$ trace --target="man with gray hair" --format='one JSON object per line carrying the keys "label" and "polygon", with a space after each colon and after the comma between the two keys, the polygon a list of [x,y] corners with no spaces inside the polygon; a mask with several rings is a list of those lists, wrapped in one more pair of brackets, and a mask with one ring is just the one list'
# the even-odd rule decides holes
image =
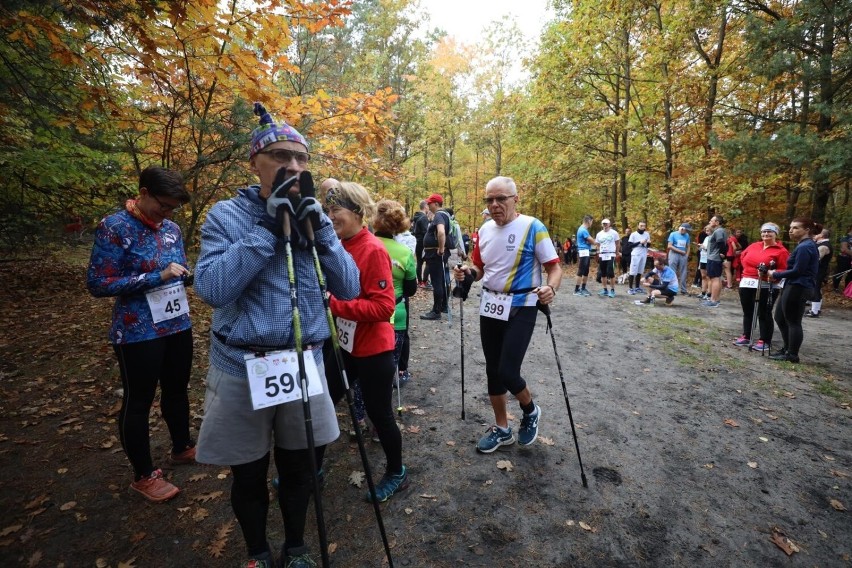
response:
{"label": "man with gray hair", "polygon": [[[525,446],[533,444],[537,437],[541,409],[534,401],[527,384],[521,375],[521,367],[535,327],[538,302],[546,305],[552,302],[561,281],[562,271],[558,256],[546,228],[539,219],[519,213],[516,209],[519,198],[514,180],[500,175],[487,183],[485,200],[493,220],[481,226],[479,243],[472,253],[473,266],[453,267],[453,276],[460,284],[454,293],[465,299],[473,282],[482,279],[482,289],[479,313],[481,342],[485,358],[488,390],[495,421],[475,446],[480,453],[492,453],[500,447],[512,444],[517,440],[508,422],[507,394],[511,393],[518,401],[523,413],[518,434],[518,444]],[[542,278],[542,268],[547,276]]]}

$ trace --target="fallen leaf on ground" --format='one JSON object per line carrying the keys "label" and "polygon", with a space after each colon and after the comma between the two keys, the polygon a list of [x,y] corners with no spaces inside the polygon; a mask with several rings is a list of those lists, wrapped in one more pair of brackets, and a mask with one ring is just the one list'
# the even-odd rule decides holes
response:
{"label": "fallen leaf on ground", "polygon": [[758,406],[759,409],[763,411],[768,412],[774,411],[774,409],[762,406]]}
{"label": "fallen leaf on ground", "polygon": [[135,544],[141,541],[145,538],[146,534],[146,532],[137,532],[130,537],[130,541]]}
{"label": "fallen leaf on ground", "polygon": [[338,545],[335,543],[329,543],[328,548],[329,555],[330,554],[332,554],[336,552]]}
{"label": "fallen leaf on ground", "polygon": [[129,560],[125,562],[119,562],[118,564],[118,568],[136,568],[135,561],[136,561],[136,557],[134,557]]}
{"label": "fallen leaf on ground", "polygon": [[747,464],[750,468],[755,469],[759,468],[757,462],[747,462]]}
{"label": "fallen leaf on ground", "polygon": [[778,418],[779,417],[771,414],[767,414],[768,417],[773,420],[777,420]]}
{"label": "fallen leaf on ground", "polygon": [[102,558],[97,558],[95,564],[96,568],[107,568],[108,565],[109,567],[109,563],[106,559]]}
{"label": "fallen leaf on ground", "polygon": [[42,560],[43,554],[39,549],[32,554],[28,560],[27,566],[31,568],[37,566],[40,562]]}
{"label": "fallen leaf on ground", "polygon": [[193,501],[198,502],[205,503],[209,501],[213,500],[219,497],[223,494],[223,491],[214,491],[209,493],[199,495],[192,498]]}
{"label": "fallen leaf on ground", "polygon": [[420,498],[429,499],[437,499],[437,497],[436,495],[428,494],[420,494],[419,496]]}
{"label": "fallen leaf on ground", "polygon": [[731,427],[739,427],[738,423],[732,419],[724,419],[724,424]]}
{"label": "fallen leaf on ground", "polygon": [[227,524],[220,526],[213,542],[208,547],[208,553],[215,558],[222,558],[228,539],[230,533],[234,527],[234,520],[230,520]]}
{"label": "fallen leaf on ground", "polygon": [[580,523],[579,521],[579,526],[583,529],[590,532],[598,532],[594,529],[588,524],[582,521]]}
{"label": "fallen leaf on ground", "polygon": [[19,524],[15,525],[12,525],[0,530],[0,537],[4,537],[9,535],[20,530],[23,525]]}
{"label": "fallen leaf on ground", "polygon": [[[848,478],[851,476],[843,471],[831,469],[830,472],[833,476],[844,478]],[[3,535],[1,534],[0,534],[1,537]]]}
{"label": "fallen leaf on ground", "polygon": [[57,471],[58,474],[64,474],[68,472],[68,468],[59,468]]}
{"label": "fallen leaf on ground", "polygon": [[796,397],[796,395],[794,393],[790,392],[786,392],[785,391],[784,396],[790,399],[795,399]]}
{"label": "fallen leaf on ground", "polygon": [[786,554],[791,557],[795,552],[799,552],[798,546],[781,532],[776,529],[770,539],[777,546]]}
{"label": "fallen leaf on ground", "polygon": [[205,518],[209,516],[209,512],[205,509],[204,508],[200,508],[192,514],[192,519],[196,521],[201,521],[205,519]]}
{"label": "fallen leaf on ground", "polygon": [[493,484],[493,480],[489,480],[491,479],[487,480],[482,484],[485,486],[489,486]]}
{"label": "fallen leaf on ground", "polygon": [[545,437],[541,436],[543,437],[539,437],[539,441],[543,444],[547,445],[548,446],[552,446],[556,444],[552,438]]}
{"label": "fallen leaf on ground", "polygon": [[713,469],[715,467],[714,464],[710,463],[706,464],[703,466],[708,469]]}
{"label": "fallen leaf on ground", "polygon": [[825,455],[823,456],[826,461],[835,461],[835,458],[831,456],[827,455]]}
{"label": "fallen leaf on ground", "polygon": [[411,433],[415,433],[415,434],[420,432],[420,428],[419,426],[411,425],[406,429]]}
{"label": "fallen leaf on ground", "polygon": [[422,409],[416,408],[411,411],[412,414],[419,415],[424,415],[425,413],[426,412]]}
{"label": "fallen leaf on ground", "polygon": [[435,394],[437,391],[438,390],[434,387],[430,387],[430,393]]}
{"label": "fallen leaf on ground", "polygon": [[447,440],[449,441],[446,441],[446,445],[450,446],[454,446],[457,444],[453,441],[451,440]]}
{"label": "fallen leaf on ground", "polygon": [[567,520],[569,521],[566,521],[566,526],[573,526],[575,525],[575,521],[571,520]]}
{"label": "fallen leaf on ground", "polygon": [[838,500],[834,499],[833,498],[830,502],[830,503],[833,508],[838,511],[845,511],[847,510],[843,504]]}
{"label": "fallen leaf on ground", "polygon": [[209,474],[205,473],[197,473],[199,474],[194,474],[189,477],[187,481],[194,483],[209,477]]}
{"label": "fallen leaf on ground", "polygon": [[26,504],[25,503],[24,509],[27,510],[33,509],[39,506],[48,500],[48,496],[46,494],[42,494]]}
{"label": "fallen leaf on ground", "polygon": [[496,465],[498,469],[505,470],[509,472],[513,470],[513,465],[511,461],[509,460],[499,460]]}
{"label": "fallen leaf on ground", "polygon": [[769,439],[761,436],[760,438],[759,436],[759,440],[763,442],[769,442]]}
{"label": "fallen leaf on ground", "polygon": [[365,479],[365,473],[360,471],[354,471],[349,474],[348,481],[351,485],[357,486],[355,487],[361,488],[363,483]]}
{"label": "fallen leaf on ground", "polygon": [[411,514],[413,513],[413,509],[409,507],[410,508],[405,508],[404,511],[405,513],[410,515]]}
{"label": "fallen leaf on ground", "polygon": [[66,511],[72,509],[77,505],[77,501],[69,501],[60,506],[60,511]]}

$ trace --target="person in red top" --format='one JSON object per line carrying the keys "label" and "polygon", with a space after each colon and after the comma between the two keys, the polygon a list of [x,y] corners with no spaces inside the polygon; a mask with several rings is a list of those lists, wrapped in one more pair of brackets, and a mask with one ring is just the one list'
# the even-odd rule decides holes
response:
{"label": "person in red top", "polygon": [[[396,364],[394,358],[395,335],[392,323],[396,305],[390,256],[381,241],[369,232],[365,225],[376,213],[376,205],[363,186],[350,182],[339,182],[328,190],[325,196],[325,203],[335,230],[345,249],[353,258],[360,271],[361,294],[352,300],[341,300],[331,295],[330,306],[337,323],[339,343],[343,351],[343,360],[350,382],[359,382],[368,417],[376,430],[387,460],[386,472],[375,486],[376,499],[381,502],[386,501],[397,492],[408,487],[409,482],[406,469],[402,462],[402,437],[395,418],[392,400],[393,381],[396,375]],[[329,388],[333,400],[336,404],[344,394],[341,381],[331,381]],[[373,496],[368,491],[366,498],[372,502]],[[331,365],[337,365],[331,356]]]}
{"label": "person in red top", "polygon": [[[761,264],[767,269],[786,270],[789,252],[777,239],[780,229],[773,223],[764,223],[760,231],[761,241],[752,244],[745,248],[739,258],[742,265],[742,277],[739,288],[740,299],[743,311],[743,334],[734,341],[735,345],[745,346],[751,344],[751,335],[756,295],[760,294],[760,288],[769,286],[765,272],[760,272]],[[764,289],[758,308],[759,340],[752,345],[752,350],[763,351],[769,348],[774,329],[771,307],[779,293],[779,288]],[[771,266],[774,261],[775,267]]]}

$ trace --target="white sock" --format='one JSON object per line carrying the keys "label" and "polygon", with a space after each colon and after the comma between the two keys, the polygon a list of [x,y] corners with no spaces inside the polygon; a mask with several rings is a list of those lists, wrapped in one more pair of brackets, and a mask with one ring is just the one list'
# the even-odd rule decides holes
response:
{"label": "white sock", "polygon": [[820,301],[818,302],[812,302],[811,309],[812,313],[819,313],[821,309],[821,306],[822,302]]}

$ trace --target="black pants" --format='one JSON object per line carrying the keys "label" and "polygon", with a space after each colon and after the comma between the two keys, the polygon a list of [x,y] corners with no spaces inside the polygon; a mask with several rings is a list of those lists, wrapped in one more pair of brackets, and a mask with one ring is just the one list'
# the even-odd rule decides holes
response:
{"label": "black pants", "polygon": [[424,283],[428,281],[428,275],[424,275],[424,260],[423,256],[424,252],[423,247],[424,247],[422,239],[418,239],[416,242],[415,252],[416,262],[417,279],[418,283]]}
{"label": "black pants", "polygon": [[783,289],[775,311],[775,320],[779,327],[785,347],[788,353],[797,357],[803,340],[802,318],[803,319],[805,303],[811,296],[813,290],[794,284],[787,284]]}
{"label": "black pants", "polygon": [[123,395],[118,424],[120,441],[138,479],[150,475],[155,469],[151,455],[149,432],[149,417],[158,383],[161,391],[161,411],[168,428],[172,443],[172,452],[178,453],[193,444],[189,433],[189,406],[187,390],[193,357],[192,329],[170,335],[136,343],[112,345],[118,360],[123,389]]}
{"label": "black pants", "polygon": [[537,307],[524,307],[512,308],[510,318],[506,321],[480,316],[481,341],[486,363],[486,371],[489,396],[499,396],[509,392],[515,395],[526,389],[526,383],[519,373],[535,327]]}
{"label": "black pants", "polygon": [[[387,460],[387,474],[399,474],[402,470],[402,441],[401,434],[397,425],[393,407],[393,381],[396,375],[396,368],[393,350],[366,357],[355,357],[343,351],[344,363],[350,385],[357,381],[360,386],[367,414],[376,430]],[[336,362],[333,356],[325,358],[329,393],[335,406],[345,394],[342,383],[338,378],[339,374]]]}
{"label": "black pants", "polygon": [[[231,504],[244,536],[249,556],[259,555],[270,549],[266,537],[266,530],[269,505],[269,491],[267,479],[270,457],[268,453],[257,461],[231,466],[233,475],[231,494]],[[313,472],[310,467],[309,449],[290,450],[274,447],[275,461],[279,476],[278,502],[283,517],[285,536],[285,548],[295,548],[304,545],[304,532],[308,505],[313,488]],[[315,447],[317,468],[322,468],[325,445]]]}
{"label": "black pants", "polygon": [[433,306],[432,310],[437,313],[441,313],[447,310],[447,287],[449,283],[446,278],[445,269],[449,254],[446,250],[443,256],[439,256],[436,250],[429,250],[425,252],[425,260],[433,288]]}
{"label": "black pants", "polygon": [[[780,291],[776,288],[771,290],[767,289],[763,289],[760,293],[757,317],[759,328],[759,338],[767,343],[771,343],[774,332],[774,325],[770,306],[777,298]],[[743,334],[747,339],[751,339],[752,324],[754,315],[755,302],[759,292],[757,288],[747,288],[739,287],[739,293],[743,314]]]}

